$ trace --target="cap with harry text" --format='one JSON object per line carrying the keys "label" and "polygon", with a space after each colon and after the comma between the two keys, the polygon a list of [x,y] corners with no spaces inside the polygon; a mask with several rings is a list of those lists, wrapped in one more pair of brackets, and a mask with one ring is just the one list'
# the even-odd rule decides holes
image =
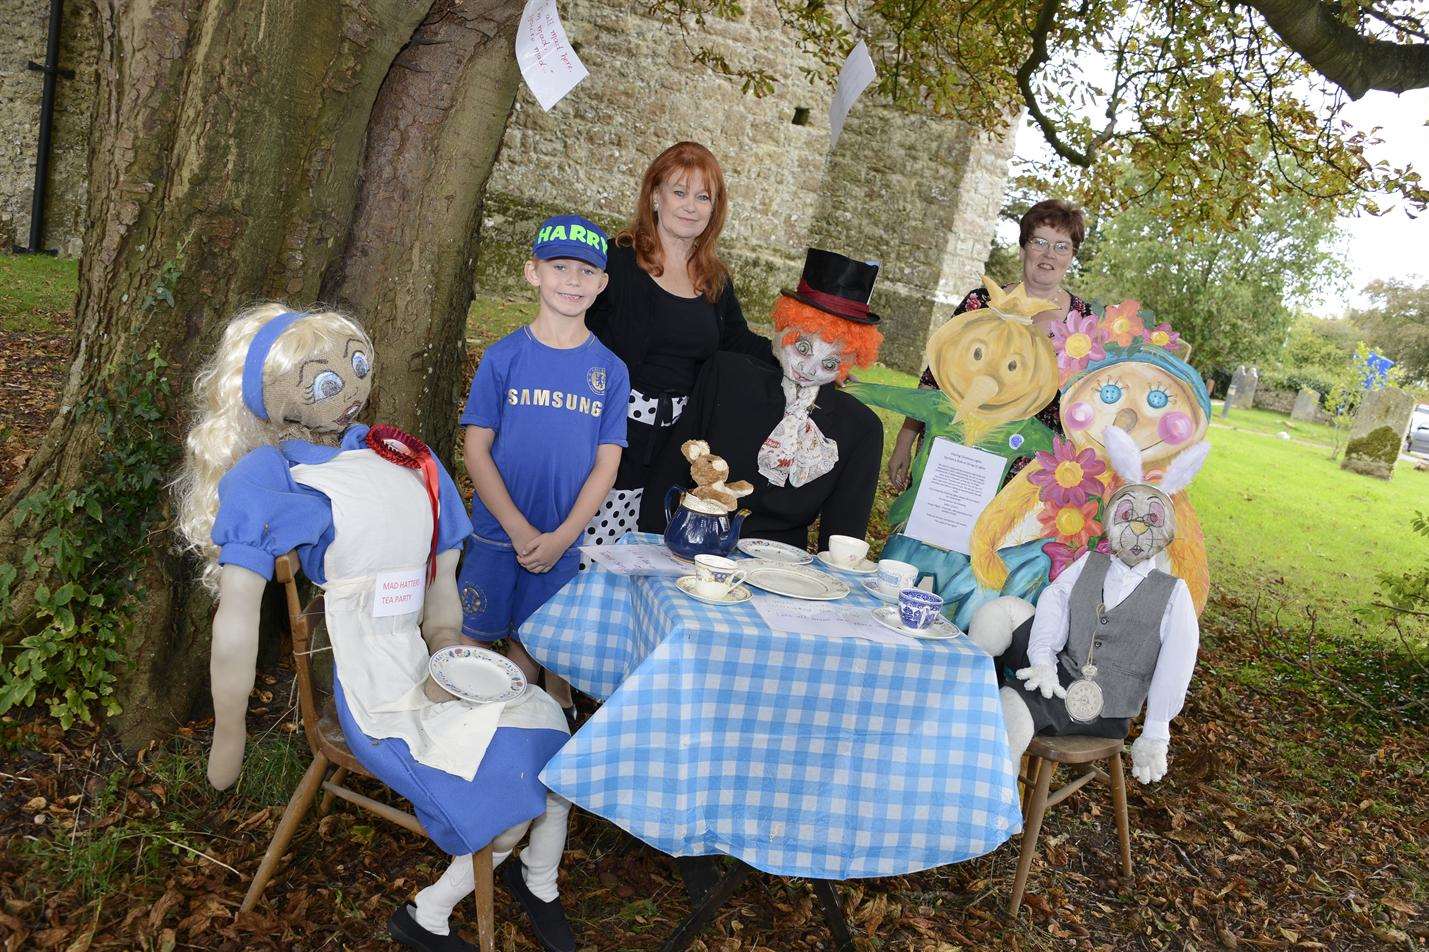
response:
{"label": "cap with harry text", "polygon": [[532,256],[539,260],[570,258],[584,261],[604,270],[607,262],[608,238],[599,226],[585,218],[577,215],[562,215],[548,218],[538,230],[532,245]]}

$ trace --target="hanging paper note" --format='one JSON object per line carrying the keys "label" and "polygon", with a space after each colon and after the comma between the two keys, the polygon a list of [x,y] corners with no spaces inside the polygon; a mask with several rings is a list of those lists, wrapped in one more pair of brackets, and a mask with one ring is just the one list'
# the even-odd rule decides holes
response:
{"label": "hanging paper note", "polygon": [[558,14],[555,0],[527,0],[516,39],[516,56],[524,81],[544,110],[548,111],[573,88],[588,76],[588,72],[572,48]]}
{"label": "hanging paper note", "polygon": [[844,122],[854,102],[876,77],[875,68],[866,44],[861,40],[851,51],[841,69],[835,94],[830,105],[831,149],[835,146],[841,134]]}

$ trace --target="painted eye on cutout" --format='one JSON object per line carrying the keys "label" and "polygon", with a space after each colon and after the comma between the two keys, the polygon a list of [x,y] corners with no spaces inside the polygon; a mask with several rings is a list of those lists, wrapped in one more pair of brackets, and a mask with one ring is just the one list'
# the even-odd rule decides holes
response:
{"label": "painted eye on cutout", "polygon": [[1133,507],[1129,502],[1122,505],[1117,518],[1122,521],[1129,521],[1134,515]]}
{"label": "painted eye on cutout", "polygon": [[359,379],[365,378],[370,371],[370,363],[367,356],[364,352],[358,351],[353,353],[351,360],[354,371]]}
{"label": "painted eye on cutout", "polygon": [[1018,367],[1018,363],[1016,359],[1011,359],[1007,365],[1007,369],[1009,373],[1015,373]]}
{"label": "painted eye on cutout", "polygon": [[319,373],[315,378],[311,386],[311,392],[314,402],[319,402],[337,395],[342,391],[344,384],[343,379],[335,372],[328,369]]}
{"label": "painted eye on cutout", "polygon": [[980,346],[974,346],[972,353],[972,357],[975,362],[982,362],[984,355],[984,349]]}
{"label": "painted eye on cutout", "polygon": [[1147,393],[1146,399],[1147,405],[1153,409],[1163,409],[1168,405],[1170,397],[1167,391],[1159,389],[1153,389]]}
{"label": "painted eye on cutout", "polygon": [[1122,396],[1122,389],[1119,385],[1112,383],[1106,383],[1101,386],[1099,390],[1099,395],[1102,402],[1109,405],[1114,404],[1120,400]]}
{"label": "painted eye on cutout", "polygon": [[1159,526],[1161,523],[1161,514],[1153,510],[1148,512],[1144,519],[1147,524],[1153,526]]}

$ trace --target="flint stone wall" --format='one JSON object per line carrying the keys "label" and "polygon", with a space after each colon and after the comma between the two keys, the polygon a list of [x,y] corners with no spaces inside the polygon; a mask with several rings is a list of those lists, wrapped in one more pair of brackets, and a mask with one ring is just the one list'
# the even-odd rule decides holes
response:
{"label": "flint stone wall", "polygon": [[[0,0],[0,251],[28,245],[39,130],[42,73],[28,69],[27,62],[44,62],[50,3],[46,0]],[[63,7],[59,67],[74,70],[75,79],[58,78],[51,136],[51,160],[46,197],[44,247],[74,258],[81,251],[87,204],[87,139],[95,84],[94,67],[97,47],[93,26],[93,5],[79,0],[66,0]]]}
{"label": "flint stone wall", "polygon": [[854,106],[832,158],[828,150],[829,85],[810,83],[799,70],[813,61],[800,55],[769,0],[754,0],[738,22],[709,18],[700,36],[733,64],[763,66],[777,78],[776,92],[761,99],[741,92],[739,86],[692,62],[678,32],[637,8],[601,0],[575,0],[563,6],[563,22],[591,76],[547,114],[522,87],[487,191],[476,276],[478,292],[525,296],[519,273],[536,226],[548,214],[577,211],[616,231],[632,213],[642,172],[656,155],[681,138],[699,141],[716,153],[727,176],[731,205],[720,248],[733,273],[742,306],[750,323],[765,323],[778,290],[797,281],[806,247],[813,245],[882,263],[872,305],[883,317],[883,362],[917,372],[927,335],[980,280],[1002,196],[1013,136],[987,137],[964,123],[893,109],[867,93]]}

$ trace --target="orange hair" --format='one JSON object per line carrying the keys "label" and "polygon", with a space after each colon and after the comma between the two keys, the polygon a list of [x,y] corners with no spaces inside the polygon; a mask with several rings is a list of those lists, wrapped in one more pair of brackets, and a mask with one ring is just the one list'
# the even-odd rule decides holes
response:
{"label": "orange hair", "polygon": [[638,265],[651,276],[660,276],[663,272],[663,251],[656,231],[653,192],[659,185],[681,174],[688,176],[692,170],[699,172],[712,199],[713,209],[705,230],[695,239],[688,265],[690,276],[696,289],[712,304],[717,301],[729,280],[729,270],[717,254],[717,243],[727,216],[728,206],[725,182],[721,168],[713,153],[701,144],[689,141],[681,141],[666,149],[650,165],[643,175],[635,213],[628,226],[617,234],[616,243],[634,248]]}
{"label": "orange hair", "polygon": [[876,359],[883,337],[875,326],[853,322],[813,307],[781,293],[776,302],[773,311],[773,321],[776,332],[786,332],[778,339],[781,346],[793,344],[802,331],[842,345],[844,350],[837,379],[842,382],[853,367],[866,367]]}

